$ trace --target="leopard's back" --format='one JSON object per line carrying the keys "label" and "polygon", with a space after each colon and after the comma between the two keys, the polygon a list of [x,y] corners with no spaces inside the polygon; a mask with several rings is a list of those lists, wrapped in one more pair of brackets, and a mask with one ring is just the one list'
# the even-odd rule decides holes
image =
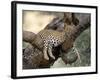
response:
{"label": "leopard's back", "polygon": [[49,44],[55,47],[62,43],[63,41],[64,43],[65,37],[65,33],[64,32],[60,32],[52,30],[43,30],[39,32],[38,35],[43,39],[44,43],[48,45]]}

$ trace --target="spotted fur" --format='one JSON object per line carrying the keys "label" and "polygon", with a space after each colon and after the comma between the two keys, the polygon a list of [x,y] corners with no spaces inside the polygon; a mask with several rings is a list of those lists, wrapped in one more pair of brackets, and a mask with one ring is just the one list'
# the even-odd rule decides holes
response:
{"label": "spotted fur", "polygon": [[[49,60],[49,59],[48,55],[52,58],[55,59],[54,54],[53,56],[52,49],[53,47],[57,47],[57,46],[62,44],[65,40],[66,39],[65,32],[61,32],[53,30],[44,30],[40,31],[37,35],[41,37],[43,41],[44,44],[43,47],[44,58],[47,60]],[[47,54],[47,53],[48,53],[49,54]]]}

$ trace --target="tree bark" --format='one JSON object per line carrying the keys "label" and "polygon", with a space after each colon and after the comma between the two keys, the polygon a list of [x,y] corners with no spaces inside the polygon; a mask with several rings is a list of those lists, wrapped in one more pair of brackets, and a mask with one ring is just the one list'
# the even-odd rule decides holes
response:
{"label": "tree bark", "polygon": [[23,31],[23,41],[27,42],[32,43],[32,41],[33,41],[35,37],[35,33],[28,31]]}

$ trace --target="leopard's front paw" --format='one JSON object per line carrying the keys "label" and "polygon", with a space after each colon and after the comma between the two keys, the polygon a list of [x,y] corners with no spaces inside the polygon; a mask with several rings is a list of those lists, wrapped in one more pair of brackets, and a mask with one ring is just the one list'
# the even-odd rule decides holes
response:
{"label": "leopard's front paw", "polygon": [[51,55],[53,56],[49,56],[55,60],[55,56]]}
{"label": "leopard's front paw", "polygon": [[49,60],[49,57],[46,55],[44,55],[44,59]]}

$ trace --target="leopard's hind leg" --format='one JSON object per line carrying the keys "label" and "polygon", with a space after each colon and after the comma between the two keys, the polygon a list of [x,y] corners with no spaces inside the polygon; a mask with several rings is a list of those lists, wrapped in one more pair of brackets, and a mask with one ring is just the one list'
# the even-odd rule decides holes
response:
{"label": "leopard's hind leg", "polygon": [[51,58],[55,59],[55,57],[52,52],[52,46],[50,45],[48,45],[48,53]]}
{"label": "leopard's hind leg", "polygon": [[44,47],[43,51],[44,55],[44,59],[49,60],[49,58],[47,52],[47,47]]}
{"label": "leopard's hind leg", "polygon": [[45,43],[43,49],[44,59],[49,60],[48,53],[47,55],[48,44]]}

